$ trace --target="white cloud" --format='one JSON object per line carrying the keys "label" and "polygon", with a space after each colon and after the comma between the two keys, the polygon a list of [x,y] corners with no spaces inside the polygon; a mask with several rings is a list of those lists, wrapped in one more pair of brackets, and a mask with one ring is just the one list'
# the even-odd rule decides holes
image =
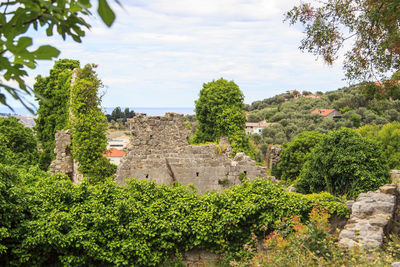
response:
{"label": "white cloud", "polygon": [[[139,0],[134,2],[122,1],[123,9],[113,5],[117,15],[117,22],[109,29],[96,18],[90,18],[92,27],[81,45],[70,40],[65,42],[60,38],[35,37],[35,45],[51,43],[62,51],[61,58],[79,59],[82,64],[93,62],[99,64],[98,72],[100,77],[108,87],[102,103],[106,106],[173,106],[182,107],[193,106],[203,83],[222,77],[234,80],[242,89],[248,102],[264,98],[294,88],[301,90],[332,90],[344,85],[341,79],[343,75],[340,64],[328,68],[320,61],[316,61],[314,56],[297,50],[303,33],[283,22],[283,14],[295,4],[297,0],[158,0]],[[32,77],[38,74],[47,75],[52,63],[40,62],[38,69],[29,73]]]}

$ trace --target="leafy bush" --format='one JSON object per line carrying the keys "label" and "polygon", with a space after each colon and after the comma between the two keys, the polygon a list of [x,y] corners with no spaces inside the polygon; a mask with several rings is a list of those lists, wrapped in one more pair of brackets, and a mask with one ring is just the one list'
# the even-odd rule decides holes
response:
{"label": "leafy bush", "polygon": [[301,193],[308,193],[326,191],[335,195],[345,195],[349,198],[357,197],[359,193],[377,189],[380,186],[391,181],[389,173],[389,168],[382,151],[376,142],[361,137],[351,129],[343,128],[323,137],[321,141],[311,152],[301,171],[296,186]]}
{"label": "leafy bush", "polygon": [[95,265],[113,265],[156,266],[165,261],[178,250],[183,251],[195,248],[203,248],[219,253],[231,254],[241,250],[243,245],[252,241],[254,235],[262,237],[274,230],[275,222],[283,217],[289,218],[296,214],[303,220],[308,220],[308,214],[313,207],[328,208],[330,212],[347,215],[348,211],[341,200],[325,193],[324,195],[309,197],[286,192],[283,188],[269,181],[260,179],[230,188],[221,193],[207,193],[201,196],[186,187],[177,184],[171,187],[157,185],[151,181],[129,180],[126,187],[120,187],[110,180],[94,185],[85,182],[77,186],[73,185],[68,177],[63,175],[50,175],[37,169],[32,169],[28,172],[21,171],[16,175],[14,170],[8,180],[8,169],[0,165],[1,182],[14,181],[12,186],[0,186],[0,195],[4,200],[0,206],[3,216],[14,215],[9,218],[5,217],[0,226],[0,264],[5,265],[33,265],[37,266],[58,265],[80,266]]}
{"label": "leafy bush", "polygon": [[324,135],[320,133],[315,131],[305,131],[296,136],[292,141],[283,145],[279,163],[274,167],[272,169],[272,175],[274,175],[279,179],[285,180],[290,183],[296,180],[299,174],[302,167],[306,160],[306,156],[310,153],[311,149],[319,143],[323,136]]}

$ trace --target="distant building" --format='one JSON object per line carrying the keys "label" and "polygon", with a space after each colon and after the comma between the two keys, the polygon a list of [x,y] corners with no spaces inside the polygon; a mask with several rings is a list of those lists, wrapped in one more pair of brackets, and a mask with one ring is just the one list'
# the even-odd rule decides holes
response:
{"label": "distant building", "polygon": [[129,136],[121,136],[112,140],[109,140],[107,145],[107,149],[113,148],[117,148],[117,149],[121,150],[125,148],[129,142]]}
{"label": "distant building", "polygon": [[331,118],[340,118],[342,117],[341,113],[334,109],[316,109],[311,112],[313,114],[319,114],[324,117]]}
{"label": "distant building", "polygon": [[126,154],[124,151],[121,151],[115,148],[111,148],[107,150],[103,153],[103,156],[109,158],[111,162],[112,163],[118,166],[119,165],[121,160]]}
{"label": "distant building", "polygon": [[295,90],[290,90],[289,92],[295,99],[301,97],[301,93],[299,91]]}
{"label": "distant building", "polygon": [[246,134],[252,134],[256,133],[257,134],[261,134],[263,129],[272,125],[276,123],[257,122],[259,123],[246,123],[246,127],[245,128]]}

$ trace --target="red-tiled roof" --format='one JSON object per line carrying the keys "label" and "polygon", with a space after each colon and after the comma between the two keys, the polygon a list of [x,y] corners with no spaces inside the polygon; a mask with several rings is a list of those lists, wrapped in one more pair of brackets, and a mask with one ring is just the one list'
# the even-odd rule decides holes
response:
{"label": "red-tiled roof", "polygon": [[310,113],[315,114],[320,114],[322,116],[326,116],[335,111],[335,109],[316,109],[314,110]]}
{"label": "red-tiled roof", "polygon": [[121,157],[125,156],[126,153],[115,148],[111,148],[107,150],[103,153],[103,156],[108,157]]}

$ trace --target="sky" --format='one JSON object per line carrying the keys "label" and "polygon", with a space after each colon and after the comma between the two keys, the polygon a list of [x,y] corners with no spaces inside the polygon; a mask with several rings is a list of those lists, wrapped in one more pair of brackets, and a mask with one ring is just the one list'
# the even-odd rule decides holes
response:
{"label": "sky", "polygon": [[[92,26],[87,32],[82,43],[75,43],[71,38],[64,41],[58,36],[48,37],[40,33],[33,33],[34,45],[50,44],[61,50],[60,58],[79,59],[82,65],[89,63],[99,64],[97,71],[105,86],[102,106],[107,107],[193,107],[203,84],[221,78],[234,81],[244,93],[246,103],[264,99],[289,90],[330,91],[347,85],[340,60],[332,66],[328,66],[311,54],[301,52],[298,47],[303,36],[301,26],[290,26],[288,22],[284,22],[284,14],[296,4],[297,0],[142,0],[127,1],[121,0],[122,8],[110,1],[117,17],[115,23],[109,29],[96,15],[87,19]],[[36,70],[30,70],[26,82],[32,86],[36,75],[47,76],[54,63],[50,61],[39,61]],[[10,104],[16,107],[20,105],[10,99]]]}

